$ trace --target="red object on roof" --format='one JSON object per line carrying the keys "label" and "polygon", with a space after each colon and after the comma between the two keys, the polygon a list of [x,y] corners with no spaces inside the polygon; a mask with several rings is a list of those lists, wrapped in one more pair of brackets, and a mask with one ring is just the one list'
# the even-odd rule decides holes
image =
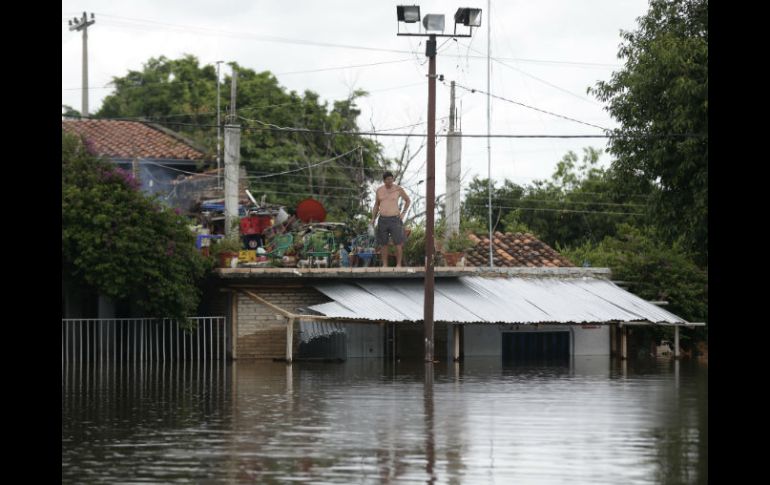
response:
{"label": "red object on roof", "polygon": [[264,229],[271,226],[271,217],[264,215],[255,215],[253,216],[244,217],[240,219],[240,231],[241,235],[245,235],[262,234]]}
{"label": "red object on roof", "polygon": [[324,222],[326,217],[326,210],[320,202],[312,198],[308,198],[300,202],[297,207],[296,214],[301,221],[306,223],[315,222]]}

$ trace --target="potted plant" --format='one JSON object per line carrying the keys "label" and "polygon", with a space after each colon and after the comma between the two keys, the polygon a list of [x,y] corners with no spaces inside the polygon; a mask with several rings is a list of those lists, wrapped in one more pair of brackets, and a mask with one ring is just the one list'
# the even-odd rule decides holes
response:
{"label": "potted plant", "polygon": [[220,267],[233,267],[237,266],[239,252],[242,248],[242,244],[239,238],[238,239],[232,238],[224,238],[215,243],[212,248],[214,257],[218,259]]}
{"label": "potted plant", "polygon": [[463,256],[465,251],[473,247],[473,243],[467,235],[463,232],[459,232],[457,233],[453,233],[447,240],[442,254],[446,262],[447,266],[456,266]]}
{"label": "potted plant", "polygon": [[282,265],[285,267],[296,267],[297,263],[297,252],[294,246],[287,249],[284,253],[282,260]]}

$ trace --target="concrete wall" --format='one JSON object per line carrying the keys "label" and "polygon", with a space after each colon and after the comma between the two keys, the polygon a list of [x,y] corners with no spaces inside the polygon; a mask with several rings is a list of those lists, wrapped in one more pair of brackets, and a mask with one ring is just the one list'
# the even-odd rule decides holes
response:
{"label": "concrete wall", "polygon": [[[241,292],[234,296],[237,300],[237,322],[236,359],[281,359],[285,357],[286,333],[286,318],[275,310],[255,301]],[[385,328],[380,324],[346,324],[346,358],[382,357],[384,353]],[[303,313],[298,309],[330,300],[311,287],[298,287],[300,288],[248,289],[276,306],[293,313]],[[298,352],[300,326],[296,322],[294,330],[294,346],[295,358]]]}
{"label": "concrete wall", "polygon": [[609,325],[580,325],[574,327],[574,343],[573,347],[575,351],[574,355],[595,356],[610,356],[610,329]]}
{"label": "concrete wall", "polygon": [[[465,357],[480,356],[502,356],[502,333],[507,332],[533,332],[566,331],[571,332],[570,341],[570,354],[578,356],[597,355],[610,355],[610,340],[609,325],[576,325],[571,327],[564,325],[542,325],[538,327],[530,325],[511,326],[513,325],[465,324],[464,328],[463,341],[463,352]],[[450,328],[447,332],[447,349],[451,353],[452,343],[452,333]]]}

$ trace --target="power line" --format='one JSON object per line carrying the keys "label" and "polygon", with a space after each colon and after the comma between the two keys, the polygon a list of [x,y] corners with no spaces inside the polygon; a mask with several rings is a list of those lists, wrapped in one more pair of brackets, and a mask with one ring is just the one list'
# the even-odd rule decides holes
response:
{"label": "power line", "polygon": [[325,164],[343,157],[353,152],[362,148],[361,146],[358,146],[353,149],[347,152],[329,159],[301,168],[268,175],[255,176],[256,179],[267,178],[291,173],[311,168]]}
{"label": "power line", "polygon": [[[508,68],[547,85],[551,87],[575,97],[583,101],[588,102],[595,105],[601,106],[600,104],[593,101],[583,96],[574,93],[549,82],[528,73],[520,69],[511,66],[503,62],[499,58],[489,57],[494,61]],[[479,53],[481,52],[469,46],[468,47],[475,52]]]}
{"label": "power line", "polygon": [[[526,207],[493,205],[492,208],[505,209],[540,211],[559,212],[574,213],[595,214],[618,215],[626,215],[645,216],[645,213],[619,212],[595,211],[586,211],[567,209],[558,209],[536,208]],[[467,207],[482,208],[486,209],[489,206],[486,204],[479,205],[473,204],[468,204]]]}
{"label": "power line", "polygon": [[[108,19],[107,22],[121,24],[111,19],[127,20],[131,22],[136,22],[154,24],[163,27],[167,31],[169,27],[194,32],[200,34],[249,39],[258,41],[282,43],[320,47],[346,48],[359,50],[408,54],[408,51],[400,50],[341,44],[312,41],[254,34],[228,31],[203,27],[188,26],[150,20],[136,19],[131,18],[99,14]],[[139,27],[139,26],[127,24],[132,27]]]}
{"label": "power line", "polygon": [[[503,134],[474,134],[460,133],[451,135],[447,134],[437,133],[436,137],[486,138],[531,138],[554,139],[580,139],[585,138],[608,139],[648,138],[652,139],[659,138],[700,138],[707,137],[707,134],[689,133],[661,134],[640,134],[636,135],[612,134],[551,135],[537,134],[525,135]],[[242,129],[248,131],[271,131],[293,133],[307,133],[331,136],[341,135],[360,136],[384,136],[407,137],[427,137],[427,134],[404,133],[385,133],[377,131],[369,131],[351,132],[318,130],[314,129],[270,126],[262,127],[243,127]],[[207,125],[183,123],[165,123],[172,126],[179,126],[208,127],[213,128],[217,125]]]}
{"label": "power line", "polygon": [[[528,108],[537,111],[588,126],[598,128],[604,131],[609,131],[609,129],[596,125],[585,122],[579,120],[555,113],[544,110],[496,95],[487,92],[479,89],[471,88],[461,85],[455,82],[455,86],[475,94],[476,92],[488,95],[491,97]],[[442,83],[446,86],[446,82]]]}
{"label": "power line", "polygon": [[[411,61],[411,57],[406,59],[402,59],[372,63],[314,69],[310,70],[296,71],[277,73],[270,73],[275,76],[279,76],[330,71],[367,67]],[[143,88],[149,86],[159,86],[201,83],[205,81],[161,81],[157,82],[145,82],[140,85],[132,86],[121,86],[120,89],[134,89]],[[95,89],[118,89],[113,80],[102,86],[90,86],[86,88],[90,90]],[[62,88],[63,91],[74,90],[78,90],[83,88]],[[425,83],[418,83],[421,85]]]}
{"label": "power line", "polygon": [[[708,133],[672,133],[650,134],[625,134],[621,133],[611,134],[550,135],[542,134],[519,135],[513,134],[474,134],[460,133],[456,134],[436,133],[436,137],[484,138],[488,137],[492,138],[553,139],[645,139],[668,138],[708,138]],[[267,131],[293,133],[305,133],[332,136],[344,135],[351,136],[376,136],[413,137],[428,137],[426,133],[388,133],[376,131],[360,131],[356,132],[346,131],[331,131],[315,129],[271,126],[271,125],[260,127],[241,127],[245,131]],[[164,125],[200,128],[217,128],[217,125],[174,122],[165,122]],[[121,118],[101,117],[97,118],[83,117],[85,119],[108,120],[118,120]]]}
{"label": "power line", "polygon": [[344,66],[325,68],[314,69],[312,70],[294,71],[279,73],[274,74],[277,76],[288,75],[301,74],[322,72],[326,71],[341,70],[345,69],[367,67],[404,62],[413,60],[411,58],[397,60],[385,61],[373,63],[363,64]]}
{"label": "power line", "polygon": [[[539,202],[555,204],[566,204],[589,205],[611,206],[630,207],[647,207],[650,206],[646,204],[624,203],[598,202],[592,201],[578,201],[560,200],[538,199],[531,199],[523,195],[520,200],[527,203],[532,202]],[[486,207],[486,204],[483,205]]]}
{"label": "power line", "polygon": [[[168,23],[145,19],[140,19],[103,14],[99,15],[108,19],[106,22],[121,24],[120,20],[137,23],[144,23],[161,27],[167,32],[168,27],[212,35],[220,35],[233,37],[248,38],[261,41],[328,47],[410,54],[412,51],[378,48],[358,45],[338,44],[270,36],[263,36],[251,33],[227,31],[225,30]],[[568,61],[535,59],[496,57],[494,61],[508,61],[544,64],[560,64],[577,66],[600,67],[623,67],[618,65],[590,62]],[[486,55],[475,56],[471,55],[451,55],[447,54],[443,57],[453,57],[486,60]],[[139,25],[127,24],[123,22],[123,26],[140,27]],[[460,44],[475,51],[471,46]],[[117,19],[117,22],[109,19]]]}

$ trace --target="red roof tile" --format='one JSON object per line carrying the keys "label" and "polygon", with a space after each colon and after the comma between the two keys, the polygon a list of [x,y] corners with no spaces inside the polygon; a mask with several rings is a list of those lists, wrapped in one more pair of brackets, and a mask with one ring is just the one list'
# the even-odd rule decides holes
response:
{"label": "red roof tile", "polygon": [[62,120],[62,129],[75,135],[84,137],[91,146],[92,152],[96,154],[119,159],[147,158],[158,159],[191,160],[202,160],[206,155],[178,137],[143,122],[135,121],[101,120]]}
{"label": "red roof tile", "polygon": [[[494,249],[493,260],[496,267],[574,267],[575,265],[546,244],[530,234],[524,233],[504,233],[496,232],[493,239]],[[488,266],[489,256],[488,236],[470,233],[469,238],[477,244],[466,252],[466,266]]]}

